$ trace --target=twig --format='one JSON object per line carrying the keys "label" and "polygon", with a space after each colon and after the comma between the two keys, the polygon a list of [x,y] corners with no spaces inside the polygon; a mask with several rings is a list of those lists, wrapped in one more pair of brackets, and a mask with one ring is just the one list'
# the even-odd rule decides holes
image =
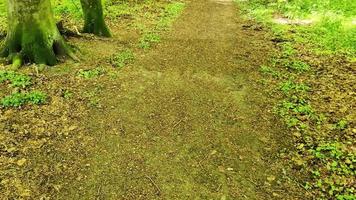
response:
{"label": "twig", "polygon": [[159,197],[161,195],[161,191],[157,184],[154,182],[152,178],[146,175],[145,176],[148,180],[149,178],[149,180],[155,188],[156,189],[156,193]]}
{"label": "twig", "polygon": [[178,122],[173,125],[173,128],[176,128],[183,120],[184,119],[180,119]]}

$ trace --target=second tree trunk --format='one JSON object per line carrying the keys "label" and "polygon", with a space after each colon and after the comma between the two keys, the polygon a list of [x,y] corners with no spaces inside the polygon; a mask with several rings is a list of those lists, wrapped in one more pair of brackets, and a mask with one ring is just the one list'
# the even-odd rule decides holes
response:
{"label": "second tree trunk", "polygon": [[109,37],[112,35],[111,34],[108,28],[105,23],[102,4],[101,0],[81,0],[81,3],[83,11],[85,24],[84,25],[83,32],[88,33],[92,33],[96,35],[105,37]]}

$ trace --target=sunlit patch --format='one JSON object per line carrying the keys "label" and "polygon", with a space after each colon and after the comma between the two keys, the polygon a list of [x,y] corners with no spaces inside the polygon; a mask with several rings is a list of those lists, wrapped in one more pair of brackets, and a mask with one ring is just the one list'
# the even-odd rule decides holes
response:
{"label": "sunlit patch", "polygon": [[356,25],[356,19],[353,19],[351,23],[352,25]]}
{"label": "sunlit patch", "polygon": [[274,23],[286,25],[309,25],[314,23],[315,21],[312,19],[290,19],[282,17],[277,17],[279,18],[274,18],[273,21]]}
{"label": "sunlit patch", "polygon": [[231,0],[213,0],[213,1],[219,3],[217,4],[230,5],[234,2]]}

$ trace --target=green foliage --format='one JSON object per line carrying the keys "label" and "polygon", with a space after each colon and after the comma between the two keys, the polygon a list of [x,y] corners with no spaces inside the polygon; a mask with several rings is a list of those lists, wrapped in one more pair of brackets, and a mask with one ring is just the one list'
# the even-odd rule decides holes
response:
{"label": "green foliage", "polygon": [[286,100],[282,102],[279,106],[279,113],[283,116],[291,116],[304,115],[311,116],[314,112],[311,106],[305,100],[301,99],[297,99],[294,101],[290,101]]}
{"label": "green foliage", "polygon": [[66,17],[69,18],[77,20],[79,20],[83,18],[83,14],[81,8],[80,1],[78,0],[52,0],[53,9],[56,16]]}
{"label": "green foliage", "polygon": [[157,26],[158,29],[165,29],[171,26],[171,25],[180,14],[183,10],[185,6],[185,4],[181,2],[174,2],[170,4],[169,4],[165,7],[163,16],[158,23]]}
{"label": "green foliage", "polygon": [[157,33],[151,32],[146,32],[148,33],[144,33],[139,42],[139,47],[143,49],[147,49],[151,47],[152,45],[160,42],[161,41],[161,37]]}
{"label": "green foliage", "polygon": [[349,123],[347,120],[343,119],[341,120],[336,124],[335,128],[339,130],[345,130],[347,127]]}
{"label": "green foliage", "polygon": [[[283,98],[274,110],[284,121],[286,125],[293,131],[296,138],[295,143],[296,151],[290,150],[291,160],[298,169],[311,175],[305,185],[305,189],[313,193],[317,199],[356,199],[356,192],[354,179],[355,175],[356,161],[356,156],[350,145],[353,141],[343,140],[343,135],[350,126],[350,122],[345,119],[340,120],[334,124],[329,124],[325,116],[317,112],[312,106],[309,101],[311,88],[304,83],[305,79],[305,75],[311,68],[308,64],[301,60],[292,42],[286,42],[279,45],[280,53],[277,58],[273,58],[268,66],[261,66],[260,71],[264,74],[268,74],[272,76],[278,84],[278,88],[281,92]],[[346,49],[348,42],[343,46],[335,46],[341,44],[347,40],[345,36],[338,37],[336,33],[341,29],[340,25],[334,24],[325,29],[325,24],[319,27],[325,31],[316,31],[317,25],[298,29],[298,37],[305,37],[301,42],[325,40],[325,42],[321,42],[321,46],[325,45],[328,41],[336,43],[328,45],[328,49],[333,49],[334,53],[338,49]],[[287,32],[280,28],[273,29],[275,36],[285,40]],[[328,30],[331,30],[330,37],[328,35]],[[335,30],[335,39],[333,33]],[[305,33],[301,31],[309,31]],[[298,38],[296,41],[300,42]]]}
{"label": "green foliage", "polygon": [[0,70],[0,83],[5,82],[9,82],[11,87],[20,87],[24,88],[30,85],[31,85],[31,77],[25,75],[12,71],[10,71]]}
{"label": "green foliage", "polygon": [[73,93],[72,92],[68,90],[64,90],[63,95],[62,93],[62,97],[68,100],[69,99],[73,96]]}
{"label": "green foliage", "polygon": [[356,162],[356,158],[354,153],[344,144],[337,142],[329,143],[321,144],[315,148],[311,148],[310,152],[313,157],[313,162],[319,164],[317,165],[318,177],[314,175],[315,183],[309,184],[311,188],[317,188],[326,192],[328,195],[336,197],[338,199],[347,199],[352,197],[356,197],[354,188],[350,187],[351,182],[347,181],[349,177],[355,177],[356,173],[355,168]]}
{"label": "green foliage", "polygon": [[114,67],[121,68],[128,64],[134,60],[134,54],[131,50],[127,49],[127,50],[122,51],[111,58],[111,62]]}
{"label": "green foliage", "polygon": [[273,76],[274,77],[279,77],[280,75],[279,73],[272,68],[268,66],[262,65],[260,68],[260,72],[261,72],[265,74],[269,74]]}
{"label": "green foliage", "polygon": [[295,81],[289,80],[288,81],[281,83],[280,86],[281,91],[286,94],[293,93],[304,92],[308,92],[310,89],[311,88],[302,83],[300,84],[293,82]]}
{"label": "green foliage", "polygon": [[[356,5],[353,0],[344,0],[340,1],[332,0],[280,0],[276,1],[256,0],[252,0],[250,1],[245,1],[240,3],[248,13],[251,16],[258,21],[270,26],[273,31],[277,34],[281,30],[288,34],[287,30],[291,30],[296,34],[293,34],[294,39],[312,46],[319,52],[324,53],[345,52],[351,55],[356,52],[356,31],[354,21],[356,14]],[[313,23],[311,26],[303,26],[281,25],[274,23],[272,20],[275,14],[281,14],[290,19],[312,19]]]}
{"label": "green foliage", "polygon": [[285,13],[289,17],[304,17],[308,15],[312,14],[316,12],[320,13],[333,12],[343,16],[356,16],[356,5],[353,0],[344,0],[340,1],[336,0],[291,0],[285,1],[287,0],[282,0],[275,3],[271,3],[270,5],[277,9],[280,12]]}
{"label": "green foliage", "polygon": [[105,3],[106,10],[105,11],[106,16],[111,19],[124,18],[133,18],[138,11],[139,10],[141,9],[141,5],[139,3],[137,4],[133,4],[133,5],[129,2],[123,1],[107,0]]}
{"label": "green foliage", "polygon": [[46,102],[47,96],[45,93],[38,91],[32,91],[32,92],[25,93],[27,92],[19,93],[21,92],[16,92],[1,99],[0,103],[2,107],[6,107],[4,108],[11,107],[19,107],[24,105],[27,104],[37,105],[42,104]]}
{"label": "green foliage", "polygon": [[283,43],[279,46],[281,46],[282,58],[289,58],[293,56],[295,56],[296,52],[296,51],[291,43],[287,42],[289,43]]}
{"label": "green foliage", "polygon": [[5,1],[0,1],[0,17],[5,17],[6,15],[6,8]]}
{"label": "green foliage", "polygon": [[355,52],[356,50],[356,30],[355,25],[351,25],[350,26],[351,22],[346,23],[348,20],[337,16],[323,16],[321,20],[319,21],[313,26],[309,28],[307,27],[302,27],[298,28],[298,39],[306,43],[312,41],[319,50],[319,51],[323,51],[338,52],[336,51]]}
{"label": "green foliage", "polygon": [[306,63],[302,61],[293,59],[294,60],[282,60],[283,64],[287,69],[294,70],[297,72],[303,72],[308,71],[310,70],[310,66]]}
{"label": "green foliage", "polygon": [[105,70],[101,68],[96,68],[92,69],[84,70],[82,69],[78,71],[77,76],[85,79],[89,79],[97,77],[105,73]]}

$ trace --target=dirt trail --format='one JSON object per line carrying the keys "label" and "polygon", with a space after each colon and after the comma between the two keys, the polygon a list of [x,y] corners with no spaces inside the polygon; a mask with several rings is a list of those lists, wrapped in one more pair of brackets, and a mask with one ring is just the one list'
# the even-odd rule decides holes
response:
{"label": "dirt trail", "polygon": [[164,38],[161,44],[148,52],[139,55],[136,62],[122,70],[115,81],[102,83],[102,108],[93,111],[85,124],[94,138],[92,155],[88,159],[89,170],[86,179],[74,184],[73,188],[65,193],[63,199],[103,199],[276,199],[293,199],[290,193],[288,197],[282,187],[274,191],[274,177],[278,172],[272,157],[278,148],[276,136],[282,135],[282,131],[269,112],[267,102],[258,86],[257,79],[259,66],[265,62],[271,49],[271,43],[264,37],[265,33],[250,23],[239,18],[237,10],[232,1],[226,0],[198,0],[190,3],[171,31]]}

